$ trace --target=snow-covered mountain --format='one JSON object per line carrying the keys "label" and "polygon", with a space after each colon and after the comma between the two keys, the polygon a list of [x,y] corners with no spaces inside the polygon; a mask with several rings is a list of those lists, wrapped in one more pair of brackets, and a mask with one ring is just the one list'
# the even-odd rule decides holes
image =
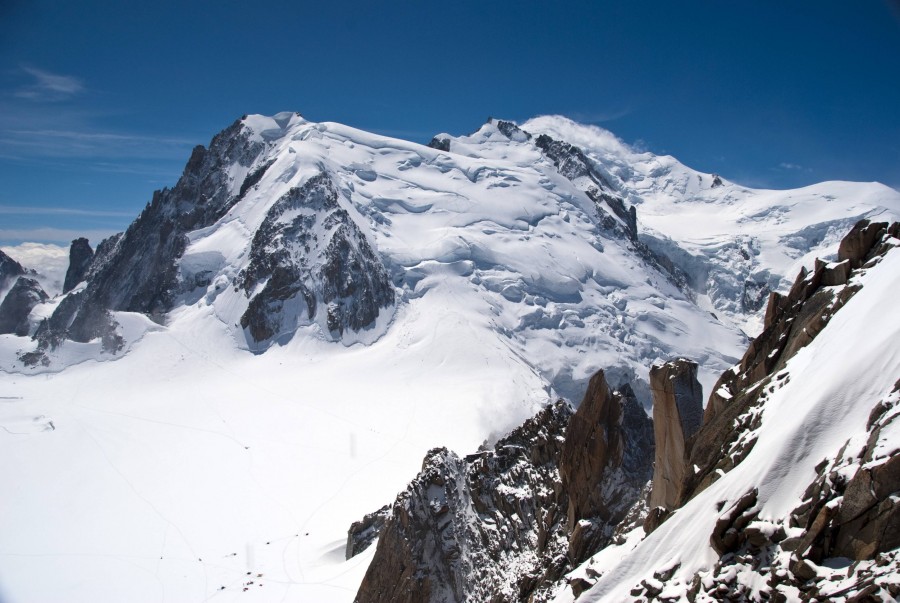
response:
{"label": "snow-covered mountain", "polygon": [[43,301],[38,281],[17,303],[16,328],[0,337],[2,448],[11,460],[0,474],[18,490],[3,502],[6,523],[0,530],[0,593],[11,600],[192,599],[223,597],[350,600],[374,551],[343,561],[348,525],[393,498],[416,470],[424,452],[438,444],[465,452],[508,431],[557,396],[580,400],[594,371],[602,367],[612,388],[630,383],[639,403],[650,406],[649,366],[679,355],[695,360],[706,392],[744,353],[748,338],[759,331],[768,292],[789,289],[793,273],[815,256],[833,258],[842,235],[860,218],[897,218],[900,194],[879,184],[826,183],[794,191],[754,191],[689,169],[673,159],[634,151],[606,131],[547,116],[520,125],[491,119],[470,136],[437,135],[428,147],[286,113],[245,117],[194,151],[178,184],[157,194],[126,232],[100,243],[89,255],[73,246],[73,289]]}
{"label": "snow-covered mountain", "polygon": [[[788,294],[770,297],[763,331],[736,366],[724,373],[704,412],[695,363],[681,358],[651,368],[653,424],[637,409],[627,388],[611,392],[602,371],[596,374],[575,414],[563,400],[549,406],[493,446],[461,458],[447,449],[430,450],[418,475],[392,504],[350,529],[351,542],[363,533],[378,546],[356,598],[361,603],[392,601],[808,601],[894,601],[900,593],[900,446],[896,425],[900,412],[900,353],[896,345],[898,327],[892,294],[898,283],[900,224],[861,222],[842,240],[837,263],[817,262],[814,272],[801,272]],[[846,354],[848,341],[854,342],[852,358]]]}

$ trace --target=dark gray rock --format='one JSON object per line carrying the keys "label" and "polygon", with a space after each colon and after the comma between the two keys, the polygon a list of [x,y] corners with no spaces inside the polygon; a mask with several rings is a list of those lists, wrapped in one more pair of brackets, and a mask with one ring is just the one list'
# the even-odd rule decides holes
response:
{"label": "dark gray rock", "polygon": [[512,122],[500,120],[496,120],[495,124],[499,131],[505,135],[508,138],[512,140],[519,140],[523,141],[532,139],[532,135],[518,127],[517,125]]}
{"label": "dark gray rock", "polygon": [[391,509],[390,505],[386,505],[376,511],[368,514],[359,521],[353,523],[348,531],[348,536],[345,555],[345,559],[349,559],[364,551],[376,540],[382,531],[388,518],[391,516]]}
{"label": "dark gray rock", "polygon": [[157,191],[148,205],[123,234],[99,246],[86,278],[88,282],[81,300],[76,308],[66,307],[66,320],[49,321],[48,325],[69,322],[67,331],[45,334],[45,341],[58,341],[66,337],[81,341],[102,331],[109,336],[109,310],[141,312],[161,322],[179,292],[177,261],[184,252],[187,232],[213,224],[240,200],[240,194],[231,194],[232,186],[227,168],[235,163],[250,168],[264,147],[264,143],[253,140],[241,122],[237,121],[212,139],[209,149],[196,146],[175,188]]}
{"label": "dark gray rock", "polygon": [[92,261],[95,252],[90,247],[88,239],[84,238],[79,238],[72,241],[69,253],[69,265],[65,277],[63,288],[63,294],[67,293],[72,290],[75,286],[84,280]]}
{"label": "dark gray rock", "polygon": [[[238,276],[235,284],[251,297],[249,306],[240,321],[255,343],[266,343],[293,335],[298,315],[305,313],[308,320],[314,320],[324,307],[325,328],[338,338],[347,330],[359,331],[372,325],[382,309],[393,304],[394,294],[387,270],[346,210],[339,205],[337,189],[327,174],[321,173],[289,191],[273,205],[252,241],[249,265]],[[266,282],[261,291],[255,292],[257,283]]]}
{"label": "dark gray rock", "polygon": [[31,312],[36,305],[49,299],[47,295],[36,280],[25,277],[19,277],[0,305],[0,334],[8,334],[13,333],[19,336],[28,336],[30,328],[28,318]]}
{"label": "dark gray rock", "polygon": [[14,279],[19,276],[26,274],[26,270],[17,262],[11,258],[0,249],[0,289],[4,288]]}
{"label": "dark gray rock", "polygon": [[[638,237],[636,208],[626,206],[625,201],[616,193],[606,177],[600,172],[581,149],[564,141],[558,141],[542,133],[535,141],[536,146],[551,160],[561,175],[572,181],[584,178],[593,184],[586,187],[585,192],[594,203],[604,229],[614,232],[619,231],[630,240],[636,242]],[[608,209],[624,223],[624,227],[620,226],[609,214]]]}
{"label": "dark gray rock", "polygon": [[560,401],[543,410],[489,449],[462,458],[442,447],[429,452],[418,475],[395,501],[356,599],[360,602],[381,601],[404,602],[443,601],[524,601],[561,579],[566,569],[565,496],[561,488],[557,466],[565,427],[573,413],[567,403]]}
{"label": "dark gray rock", "polygon": [[442,138],[438,137],[433,137],[427,146],[431,148],[445,152],[450,152],[450,139],[445,137]]}

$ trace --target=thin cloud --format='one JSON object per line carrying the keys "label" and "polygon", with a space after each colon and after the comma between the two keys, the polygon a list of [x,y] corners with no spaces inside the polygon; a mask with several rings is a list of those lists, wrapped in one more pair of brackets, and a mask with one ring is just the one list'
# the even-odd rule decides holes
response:
{"label": "thin cloud", "polygon": [[88,142],[113,143],[148,143],[179,145],[189,145],[193,142],[185,138],[168,137],[155,137],[127,134],[123,134],[100,132],[91,132],[64,130],[41,129],[43,130],[13,130],[12,133],[27,136],[54,138]]}
{"label": "thin cloud", "polygon": [[22,65],[21,70],[33,79],[31,83],[22,87],[15,91],[14,95],[20,98],[39,101],[57,101],[67,99],[84,91],[85,87],[81,80],[73,76],[55,74],[38,68]]}
{"label": "thin cloud", "polygon": [[0,243],[6,244],[27,242],[42,243],[59,243],[68,245],[73,240],[80,237],[85,237],[92,241],[99,241],[119,232],[118,230],[106,229],[91,229],[81,230],[44,227],[28,229],[0,229]]}
{"label": "thin cloud", "polygon": [[57,207],[32,207],[0,205],[0,215],[44,215],[104,217],[131,217],[136,216],[134,212],[99,210]]}
{"label": "thin cloud", "polygon": [[10,159],[21,159],[25,157],[48,157],[83,158],[96,157],[115,158],[120,161],[124,158],[157,158],[173,160],[186,160],[196,141],[178,137],[156,136],[96,131],[85,129],[8,129],[0,135],[0,155]]}

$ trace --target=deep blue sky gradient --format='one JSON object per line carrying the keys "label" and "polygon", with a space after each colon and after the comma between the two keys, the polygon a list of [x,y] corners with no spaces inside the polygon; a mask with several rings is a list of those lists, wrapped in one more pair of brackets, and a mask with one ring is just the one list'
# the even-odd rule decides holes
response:
{"label": "deep blue sky gradient", "polygon": [[474,130],[490,115],[521,121],[538,114],[557,113],[607,128],[626,141],[657,153],[673,154],[689,166],[753,186],[793,187],[828,179],[875,180],[900,188],[900,1],[895,0],[616,2],[451,2],[418,1],[344,2],[190,0],[146,2],[0,0],[0,241],[69,239],[80,231],[95,237],[124,228],[158,188],[174,185],[194,144],[202,144],[243,114],[295,110],[314,121],[333,121],[425,143],[437,132],[460,134]]}

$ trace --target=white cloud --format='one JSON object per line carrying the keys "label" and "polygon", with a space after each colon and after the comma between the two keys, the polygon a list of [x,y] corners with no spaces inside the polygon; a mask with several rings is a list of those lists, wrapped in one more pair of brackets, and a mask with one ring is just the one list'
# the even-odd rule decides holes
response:
{"label": "white cloud", "polygon": [[33,81],[15,91],[15,96],[26,99],[41,101],[54,101],[63,100],[84,91],[85,87],[81,80],[73,76],[56,74],[30,66],[21,66],[21,70],[31,77]]}
{"label": "white cloud", "polygon": [[65,229],[49,227],[40,227],[28,229],[0,229],[0,241],[7,243],[23,243],[27,242],[40,243],[59,243],[67,245],[73,240],[80,237],[85,237],[95,244],[119,231],[108,229],[99,229],[85,230]]}
{"label": "white cloud", "polygon": [[62,215],[79,216],[102,217],[135,217],[135,212],[101,210],[55,207],[32,207],[0,205],[0,215]]}

